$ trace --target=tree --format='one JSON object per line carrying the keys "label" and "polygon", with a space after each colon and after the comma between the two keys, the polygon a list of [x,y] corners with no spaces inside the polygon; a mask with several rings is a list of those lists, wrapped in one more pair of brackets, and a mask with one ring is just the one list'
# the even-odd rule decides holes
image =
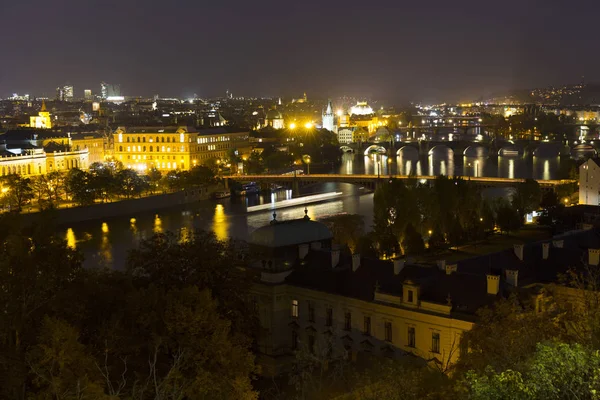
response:
{"label": "tree", "polygon": [[468,387],[471,399],[540,399],[595,399],[600,391],[600,352],[586,348],[579,344],[569,344],[553,342],[537,344],[535,353],[524,367],[522,372],[509,369],[497,372],[489,366],[482,375],[472,370],[463,383]]}
{"label": "tree", "polygon": [[27,362],[32,375],[34,388],[37,398],[44,399],[70,399],[74,400],[91,399],[109,399],[104,393],[104,384],[100,372],[96,367],[94,358],[87,352],[85,346],[79,342],[78,333],[73,327],[63,321],[53,318],[45,317],[40,332],[37,344],[31,347],[27,354]]}
{"label": "tree", "polygon": [[118,192],[128,198],[140,196],[143,191],[147,189],[147,182],[140,177],[137,172],[131,169],[123,169],[118,171],[115,177],[116,183],[119,188]]}
{"label": "tree", "polygon": [[541,198],[541,190],[538,182],[532,179],[527,179],[523,182],[518,184],[512,199],[513,206],[522,218],[528,213],[530,213],[535,210],[539,209]]}
{"label": "tree", "polygon": [[359,241],[364,234],[364,217],[356,214],[343,214],[330,217],[321,221],[329,226],[333,234],[333,239],[336,244],[343,246],[348,247],[351,252],[355,252],[357,250]]}
{"label": "tree", "polygon": [[496,218],[497,224],[501,232],[508,232],[518,230],[521,226],[523,222],[522,216],[518,213],[516,209],[511,206],[508,202],[502,200],[504,199],[500,199],[496,207]]}
{"label": "tree", "polygon": [[406,227],[404,233],[402,243],[403,250],[405,254],[409,254],[414,255],[423,253],[424,249],[424,243],[421,234],[415,229],[413,225],[409,223]]}
{"label": "tree", "polygon": [[195,166],[189,170],[188,176],[186,180],[186,185],[194,186],[199,185],[204,185],[211,184],[215,183],[215,176],[214,171],[209,168],[205,166]]}
{"label": "tree", "polygon": [[147,176],[150,190],[153,194],[157,188],[158,188],[162,178],[162,174],[157,168],[153,167],[148,171]]}
{"label": "tree", "polygon": [[10,207],[15,209],[20,212],[25,204],[34,197],[33,191],[30,178],[23,178],[22,176],[15,174],[4,176],[4,183],[8,189],[7,196]]}
{"label": "tree", "polygon": [[84,206],[93,204],[95,200],[95,193],[91,186],[91,178],[88,173],[77,168],[69,170],[65,179],[65,185],[66,191],[77,204],[81,206]]}

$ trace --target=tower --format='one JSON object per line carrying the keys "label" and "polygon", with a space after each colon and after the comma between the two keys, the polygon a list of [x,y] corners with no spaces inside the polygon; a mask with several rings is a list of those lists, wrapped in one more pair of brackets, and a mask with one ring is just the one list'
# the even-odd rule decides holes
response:
{"label": "tower", "polygon": [[44,129],[48,129],[52,128],[52,122],[50,114],[47,110],[46,105],[44,100],[42,100],[41,110],[39,111],[38,116],[30,116],[30,127],[35,128]]}
{"label": "tower", "polygon": [[322,124],[323,128],[333,132],[335,132],[334,119],[334,114],[332,105],[331,100],[328,100],[328,102],[327,107],[325,111],[322,115]]}

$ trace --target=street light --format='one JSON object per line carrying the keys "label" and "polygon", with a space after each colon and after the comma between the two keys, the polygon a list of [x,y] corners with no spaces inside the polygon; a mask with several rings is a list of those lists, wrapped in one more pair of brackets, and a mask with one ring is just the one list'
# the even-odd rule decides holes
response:
{"label": "street light", "polygon": [[302,159],[305,164],[307,164],[307,174],[310,175],[310,170],[311,156],[307,154],[302,156]]}
{"label": "street light", "polygon": [[313,127],[313,123],[311,122],[306,122],[304,126],[305,126],[306,129],[311,129]]}
{"label": "street light", "polygon": [[293,130],[296,128],[296,123],[292,122],[293,123],[290,123],[289,127],[292,131]]}

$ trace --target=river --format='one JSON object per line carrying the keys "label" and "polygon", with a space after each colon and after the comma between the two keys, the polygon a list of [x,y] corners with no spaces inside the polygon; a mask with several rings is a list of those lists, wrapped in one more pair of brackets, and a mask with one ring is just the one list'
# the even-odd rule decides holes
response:
{"label": "river", "polygon": [[[273,218],[271,210],[247,214],[245,206],[260,204],[271,201],[273,197],[255,195],[248,198],[235,198],[216,200],[209,200],[150,213],[144,213],[98,221],[83,222],[61,229],[60,234],[66,238],[69,245],[80,249],[85,256],[84,267],[102,266],[121,269],[125,264],[129,250],[136,247],[140,241],[154,233],[171,231],[184,237],[195,229],[212,230],[219,239],[237,238],[245,240],[253,230],[268,223]],[[419,160],[417,155],[409,154],[390,160],[385,156],[365,156],[357,154],[344,154],[341,166],[333,172],[346,174],[379,173],[386,175],[390,173],[408,174],[414,170],[419,175],[453,175],[548,179],[556,179],[560,163],[559,157],[500,157],[488,158],[483,155],[472,157],[453,157],[452,153],[445,149],[434,153],[425,160]],[[302,194],[342,191],[346,196],[332,201],[308,205],[308,215],[314,219],[344,213],[363,214],[367,229],[371,227],[373,216],[373,195],[354,185],[339,183],[325,183],[302,188]],[[283,220],[303,217],[304,205],[277,210],[277,220]],[[276,200],[290,199],[291,191],[282,191],[274,195]]]}

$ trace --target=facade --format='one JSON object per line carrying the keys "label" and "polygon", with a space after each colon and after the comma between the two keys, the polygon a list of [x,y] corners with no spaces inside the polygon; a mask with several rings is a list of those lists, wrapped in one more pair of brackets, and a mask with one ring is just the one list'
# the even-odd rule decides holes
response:
{"label": "facade", "polygon": [[353,142],[353,134],[354,128],[345,127],[343,128],[339,128],[337,132],[337,136],[339,144],[348,144]]}
{"label": "facade", "polygon": [[104,135],[100,133],[91,132],[89,133],[71,134],[71,148],[75,151],[88,150],[88,163],[90,164],[97,162],[103,162],[105,159],[105,140]]}
{"label": "facade", "polygon": [[227,157],[230,150],[247,149],[249,132],[239,131],[231,131],[225,127],[198,130],[190,127],[136,127],[132,128],[120,127],[113,133],[114,148],[113,152],[114,158],[122,162],[126,167],[144,171],[151,168],[156,168],[161,171],[176,170],[187,170],[197,165],[201,165],[211,159],[221,159]]}
{"label": "facade", "polygon": [[598,159],[589,159],[579,167],[579,204],[600,206],[600,168]]}
{"label": "facade", "polygon": [[333,132],[335,132],[335,125],[334,120],[335,118],[332,105],[331,100],[329,100],[326,109],[322,115],[322,124],[323,128]]}
{"label": "facade", "polygon": [[17,154],[11,151],[7,151],[5,145],[0,145],[0,176],[12,174],[18,174],[24,176],[32,176],[45,174],[54,171],[67,171],[74,168],[85,169],[89,167],[88,156],[88,150],[72,151],[46,151],[42,148],[30,149]]}
{"label": "facade", "polygon": [[29,126],[32,128],[41,129],[52,129],[52,122],[50,114],[47,110],[46,107],[45,101],[42,101],[41,109],[37,116],[30,116],[30,122]]}
{"label": "facade", "polygon": [[84,100],[87,101],[92,101],[93,99],[92,91],[89,89],[85,89],[84,92]]}

